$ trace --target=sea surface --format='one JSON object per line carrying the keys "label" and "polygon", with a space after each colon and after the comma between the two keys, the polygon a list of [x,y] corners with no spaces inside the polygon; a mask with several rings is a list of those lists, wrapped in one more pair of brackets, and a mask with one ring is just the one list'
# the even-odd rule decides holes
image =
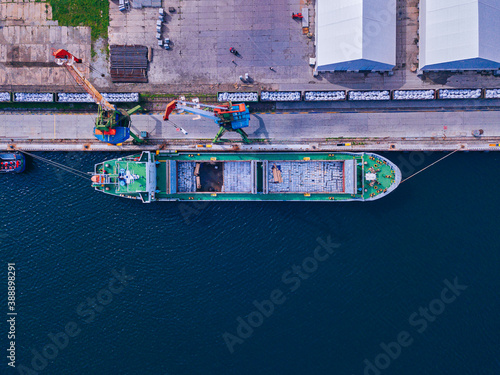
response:
{"label": "sea surface", "polygon": [[[391,195],[377,201],[364,203],[306,202],[179,203],[173,202],[145,204],[94,192],[88,181],[31,158],[25,174],[0,176],[0,222],[1,312],[4,316],[0,374],[72,375],[77,374],[159,375],[288,374],[349,375],[500,374],[500,153],[456,153],[400,185]],[[7,266],[9,262],[16,266],[16,369],[8,367]],[[120,154],[97,153],[36,153],[79,170],[90,171],[95,163]],[[401,168],[405,178],[442,157],[444,153],[384,153]]]}

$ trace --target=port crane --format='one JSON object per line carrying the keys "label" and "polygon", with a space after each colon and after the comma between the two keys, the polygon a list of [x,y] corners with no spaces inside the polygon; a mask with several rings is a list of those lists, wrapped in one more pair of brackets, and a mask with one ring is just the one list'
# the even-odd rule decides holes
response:
{"label": "port crane", "polygon": [[219,142],[223,134],[227,131],[233,131],[239,133],[245,143],[250,143],[248,136],[243,129],[244,128],[249,126],[250,117],[248,109],[244,103],[234,104],[230,102],[218,106],[191,102],[180,100],[174,100],[167,105],[163,119],[165,121],[170,121],[169,118],[170,114],[175,110],[185,111],[191,113],[207,118],[212,119],[220,127],[218,132],[213,141],[215,143]]}
{"label": "port crane", "polygon": [[52,54],[55,58],[55,62],[59,65],[64,66],[75,80],[93,99],[98,106],[98,115],[95,122],[94,133],[95,137],[101,141],[116,145],[126,141],[131,136],[138,143],[146,142],[130,130],[131,121],[130,116],[142,108],[137,106],[129,110],[121,109],[108,102],[74,65],[76,63],[82,63],[82,60],[74,56],[66,50],[60,49],[57,50],[53,49]]}

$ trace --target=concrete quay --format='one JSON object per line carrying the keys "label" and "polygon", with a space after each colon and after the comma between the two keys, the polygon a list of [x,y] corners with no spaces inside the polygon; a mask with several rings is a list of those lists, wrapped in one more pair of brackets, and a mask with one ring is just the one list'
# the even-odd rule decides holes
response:
{"label": "concrete quay", "polygon": [[[265,113],[252,115],[247,134],[256,141],[249,145],[238,143],[210,144],[218,128],[212,121],[189,115],[171,115],[173,123],[163,122],[161,114],[132,115],[132,127],[136,132],[145,131],[149,133],[150,144],[138,146],[128,142],[121,146],[113,146],[98,142],[92,135],[95,115],[46,114],[42,115],[0,115],[0,150],[21,149],[36,151],[126,151],[151,149],[192,150],[233,150],[258,151],[301,150],[320,151],[349,150],[394,151],[413,150],[428,151],[445,150],[484,151],[500,151],[500,111],[494,110],[469,112],[388,112],[320,113],[295,114],[285,113],[271,114]],[[227,132],[227,139],[239,142],[239,135]],[[483,129],[483,136],[473,137],[472,131]],[[188,136],[176,130],[176,126],[187,130]]]}
{"label": "concrete quay", "polygon": [[[113,152],[130,152],[163,150],[193,152],[233,152],[237,151],[248,152],[293,152],[297,151],[320,152],[377,152],[396,151],[400,152],[413,151],[427,152],[442,151],[461,151],[465,152],[476,151],[488,152],[493,151],[500,151],[499,140],[489,140],[473,141],[462,139],[431,141],[427,139],[411,139],[407,140],[393,139],[378,140],[374,139],[346,145],[347,141],[342,144],[330,142],[321,142],[312,140],[299,143],[272,143],[254,142],[250,144],[212,144],[204,140],[194,140],[190,142],[180,141],[164,143],[151,142],[146,145],[140,145],[126,144],[122,146],[112,146],[101,143],[80,141],[59,143],[51,142],[34,142],[0,143],[0,151],[11,151],[15,150],[32,151],[62,151],[67,152],[74,151]],[[349,140],[355,142],[357,140]]]}

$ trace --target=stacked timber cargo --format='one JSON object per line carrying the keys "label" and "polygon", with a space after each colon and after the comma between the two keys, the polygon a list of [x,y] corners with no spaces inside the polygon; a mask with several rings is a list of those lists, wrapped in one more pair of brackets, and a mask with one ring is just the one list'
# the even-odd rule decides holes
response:
{"label": "stacked timber cargo", "polygon": [[111,74],[112,82],[119,83],[147,83],[148,81],[147,75],[148,59],[147,55],[148,51],[147,47],[138,45],[128,46],[111,45],[110,50]]}

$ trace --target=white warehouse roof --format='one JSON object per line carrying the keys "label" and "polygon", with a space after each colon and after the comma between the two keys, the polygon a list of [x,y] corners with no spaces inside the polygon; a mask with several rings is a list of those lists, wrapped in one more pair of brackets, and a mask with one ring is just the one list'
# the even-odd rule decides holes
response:
{"label": "white warehouse roof", "polygon": [[392,0],[317,0],[316,17],[316,58],[318,71],[350,70],[381,71],[392,70],[396,62],[396,2]]}
{"label": "white warehouse roof", "polygon": [[500,0],[420,0],[420,41],[419,64],[421,70],[479,70],[500,69],[500,46],[498,40],[500,33]]}

